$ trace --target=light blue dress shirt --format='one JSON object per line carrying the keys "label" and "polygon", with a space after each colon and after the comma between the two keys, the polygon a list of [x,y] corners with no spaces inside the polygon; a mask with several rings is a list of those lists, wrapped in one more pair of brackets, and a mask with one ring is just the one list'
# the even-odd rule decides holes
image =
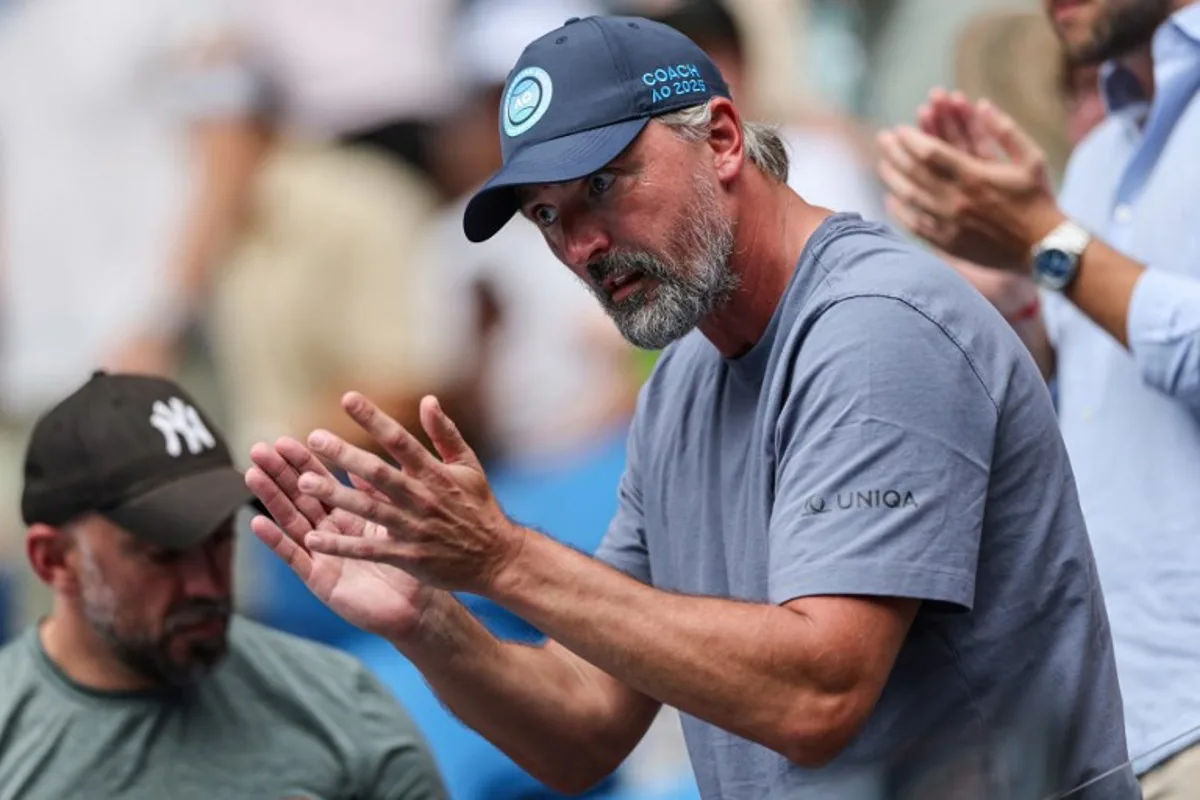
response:
{"label": "light blue dress shirt", "polygon": [[1175,13],[1155,34],[1153,48],[1156,94],[1148,103],[1131,75],[1116,65],[1106,67],[1102,84],[1109,115],[1078,148],[1067,170],[1060,202],[1065,212],[1120,251],[1149,267],[1134,289],[1128,321],[1128,351],[1058,294],[1046,296],[1046,323],[1058,355],[1057,390],[1062,429],[1068,447],[1109,610],[1124,701],[1129,750],[1139,774],[1200,740],[1200,730],[1164,747],[1157,747],[1200,723],[1200,61],[1200,4]]}

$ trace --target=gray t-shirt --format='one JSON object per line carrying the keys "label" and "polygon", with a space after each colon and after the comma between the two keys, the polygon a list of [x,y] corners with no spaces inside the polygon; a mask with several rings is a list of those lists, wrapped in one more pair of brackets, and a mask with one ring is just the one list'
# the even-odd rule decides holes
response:
{"label": "gray t-shirt", "polygon": [[46,655],[32,627],[0,651],[0,800],[102,800],[113,796],[129,800],[442,800],[446,795],[432,755],[403,708],[360,663],[343,653],[235,617],[230,629],[230,651],[213,674],[184,693],[100,693],[74,684]]}
{"label": "gray t-shirt", "polygon": [[[1126,761],[1122,708],[1106,613],[1071,472],[1046,385],[1024,346],[988,303],[942,262],[906,243],[888,228],[839,214],[825,221],[812,237],[762,340],[740,359],[725,359],[697,331],[666,350],[640,397],[617,514],[597,557],[662,590],[776,604],[815,595],[901,596],[925,600],[873,715],[846,751],[824,770],[804,770],[765,748],[683,715],[688,749],[705,798],[895,798],[898,783],[917,769],[947,794],[909,787],[919,797],[979,796],[934,769],[968,774],[985,757],[993,768],[1033,783],[1028,792],[1005,797],[1037,797],[1081,783]],[[1072,799],[1139,797],[1132,772],[1123,768]]]}

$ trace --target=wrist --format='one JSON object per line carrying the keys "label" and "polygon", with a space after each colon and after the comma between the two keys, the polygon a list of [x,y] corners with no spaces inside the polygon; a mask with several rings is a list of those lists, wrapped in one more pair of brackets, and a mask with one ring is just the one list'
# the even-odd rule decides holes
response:
{"label": "wrist", "polygon": [[[1039,245],[1047,235],[1068,219],[1051,197],[1042,201],[1031,204],[1027,213],[1023,215],[1021,237],[1026,253],[1032,253],[1033,249]],[[1032,258],[1026,262],[1032,269]]]}
{"label": "wrist", "polygon": [[505,555],[497,564],[489,579],[484,595],[496,602],[503,604],[502,598],[509,598],[517,596],[528,572],[527,561],[535,555],[539,536],[533,531],[512,521],[507,521],[507,527],[503,535],[506,541],[504,549]]}
{"label": "wrist", "polygon": [[453,595],[445,590],[423,587],[413,601],[415,613],[412,621],[401,626],[379,633],[392,645],[412,660],[417,652],[432,650],[444,646],[450,621],[454,612],[453,606],[460,605]]}

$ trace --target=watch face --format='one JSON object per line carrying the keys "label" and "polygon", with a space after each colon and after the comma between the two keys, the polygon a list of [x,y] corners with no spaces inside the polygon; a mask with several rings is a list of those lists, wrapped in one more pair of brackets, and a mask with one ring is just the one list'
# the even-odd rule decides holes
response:
{"label": "watch face", "polygon": [[1072,254],[1056,249],[1047,249],[1039,254],[1037,260],[1037,271],[1046,278],[1055,282],[1067,280],[1074,270],[1076,259]]}

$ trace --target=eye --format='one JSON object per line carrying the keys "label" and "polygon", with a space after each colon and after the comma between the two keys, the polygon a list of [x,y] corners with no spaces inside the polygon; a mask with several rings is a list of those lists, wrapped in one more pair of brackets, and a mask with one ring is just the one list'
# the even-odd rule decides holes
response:
{"label": "eye", "polygon": [[589,177],[588,182],[589,195],[596,196],[606,193],[612,186],[617,177],[611,172],[598,172]]}
{"label": "eye", "polygon": [[550,206],[541,205],[534,208],[531,216],[538,225],[542,227],[549,227],[558,221],[558,213],[556,209]]}

